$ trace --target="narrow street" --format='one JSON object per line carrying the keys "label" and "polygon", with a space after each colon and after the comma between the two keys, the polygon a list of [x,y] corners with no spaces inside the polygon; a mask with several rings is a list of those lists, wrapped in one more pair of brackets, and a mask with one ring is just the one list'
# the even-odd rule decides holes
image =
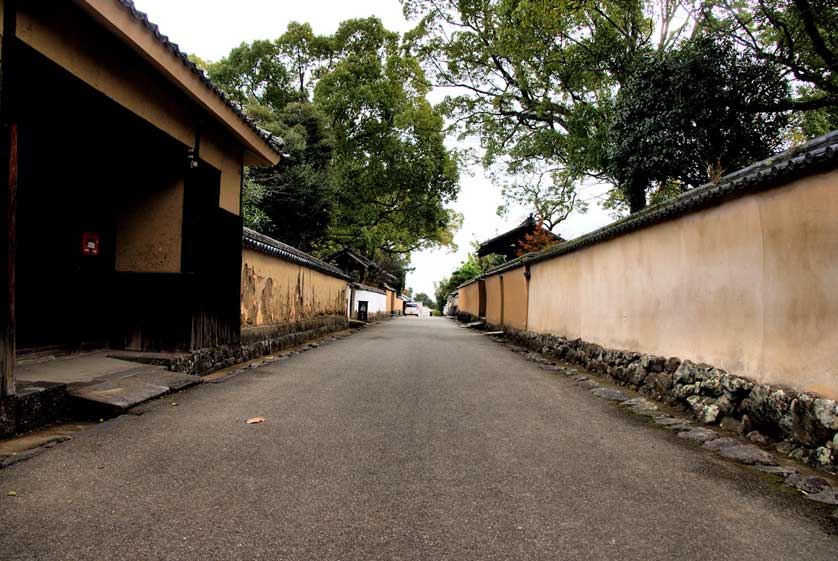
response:
{"label": "narrow street", "polygon": [[[838,542],[825,517],[798,495],[756,471],[728,462],[593,395],[567,378],[541,369],[480,333],[458,327],[449,319],[408,317],[374,325],[354,335],[216,384],[206,384],[140,407],[142,414],[125,415],[76,434],[73,439],[28,461],[0,470],[0,560],[305,560],[444,559],[459,560],[596,559],[835,560]],[[264,416],[265,423],[247,425],[246,418]]]}

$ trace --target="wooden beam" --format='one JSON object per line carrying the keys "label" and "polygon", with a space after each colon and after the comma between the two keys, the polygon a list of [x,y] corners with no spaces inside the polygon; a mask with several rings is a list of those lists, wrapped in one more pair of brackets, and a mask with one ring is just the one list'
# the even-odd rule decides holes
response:
{"label": "wooden beam", "polygon": [[15,253],[16,247],[15,232],[17,185],[17,161],[18,135],[12,87],[16,78],[14,64],[16,28],[17,0],[5,0],[3,8],[4,12],[2,46],[0,65],[0,155],[0,235],[0,242],[6,249],[5,259],[0,260],[0,398],[15,394],[15,358],[16,348],[15,325]]}

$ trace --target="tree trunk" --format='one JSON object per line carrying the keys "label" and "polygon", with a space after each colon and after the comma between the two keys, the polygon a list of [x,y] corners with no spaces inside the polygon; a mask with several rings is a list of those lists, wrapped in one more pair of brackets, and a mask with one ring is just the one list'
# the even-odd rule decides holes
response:
{"label": "tree trunk", "polygon": [[646,195],[646,182],[637,180],[632,180],[627,183],[624,190],[624,194],[629,204],[631,215],[642,210],[647,206]]}

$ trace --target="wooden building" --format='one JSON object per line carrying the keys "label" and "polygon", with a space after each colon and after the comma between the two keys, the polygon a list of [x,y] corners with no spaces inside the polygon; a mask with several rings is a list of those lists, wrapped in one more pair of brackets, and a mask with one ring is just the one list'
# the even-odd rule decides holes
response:
{"label": "wooden building", "polygon": [[243,165],[275,165],[280,157],[278,144],[254,126],[211,84],[202,72],[128,0],[3,0],[0,4],[2,19],[2,77],[0,159],[0,217],[7,255],[0,266],[0,285],[4,287],[0,313],[0,370],[3,382],[0,396],[13,394],[15,354],[48,349],[60,351],[103,347],[144,351],[193,350],[240,341],[240,285],[242,222],[239,214]]}
{"label": "wooden building", "polygon": [[518,226],[491,239],[481,244],[478,248],[477,253],[478,257],[483,257],[494,254],[503,256],[508,260],[515,259],[518,255],[521,243],[527,236],[532,236],[540,230],[542,236],[557,243],[564,241],[561,237],[553,233],[539,225],[534,218],[532,214],[527,219]]}

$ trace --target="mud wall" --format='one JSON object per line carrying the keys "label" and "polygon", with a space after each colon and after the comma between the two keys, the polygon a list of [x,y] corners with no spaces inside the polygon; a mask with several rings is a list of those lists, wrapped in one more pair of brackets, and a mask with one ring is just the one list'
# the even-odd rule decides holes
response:
{"label": "mud wall", "polygon": [[184,192],[184,180],[173,174],[161,189],[153,190],[154,183],[150,181],[145,186],[147,191],[137,193],[120,215],[117,222],[116,241],[116,270],[122,272],[179,272],[181,268]]}
{"label": "mud wall", "polygon": [[347,281],[274,257],[244,247],[242,258],[241,291],[241,322],[243,328],[257,327],[301,321],[321,316],[346,316]]}
{"label": "mud wall", "polygon": [[514,269],[503,272],[500,276],[503,278],[503,326],[523,330],[527,328],[528,315],[528,282],[525,275],[525,267],[521,267]]}
{"label": "mud wall", "polygon": [[838,240],[838,170],[800,178],[778,188],[750,194],[566,254],[531,264],[527,329],[532,332],[555,335],[569,340],[580,339],[607,347],[663,356],[673,356],[714,366],[761,383],[782,385],[838,398]]}
{"label": "mud wall", "polygon": [[465,313],[471,314],[473,316],[478,316],[479,310],[479,292],[478,281],[475,281],[458,289],[459,296],[459,311]]}
{"label": "mud wall", "polygon": [[494,275],[485,278],[486,301],[486,313],[485,318],[488,323],[494,325],[503,325],[503,318],[502,314],[503,302],[502,288],[503,284],[501,279],[502,275]]}

